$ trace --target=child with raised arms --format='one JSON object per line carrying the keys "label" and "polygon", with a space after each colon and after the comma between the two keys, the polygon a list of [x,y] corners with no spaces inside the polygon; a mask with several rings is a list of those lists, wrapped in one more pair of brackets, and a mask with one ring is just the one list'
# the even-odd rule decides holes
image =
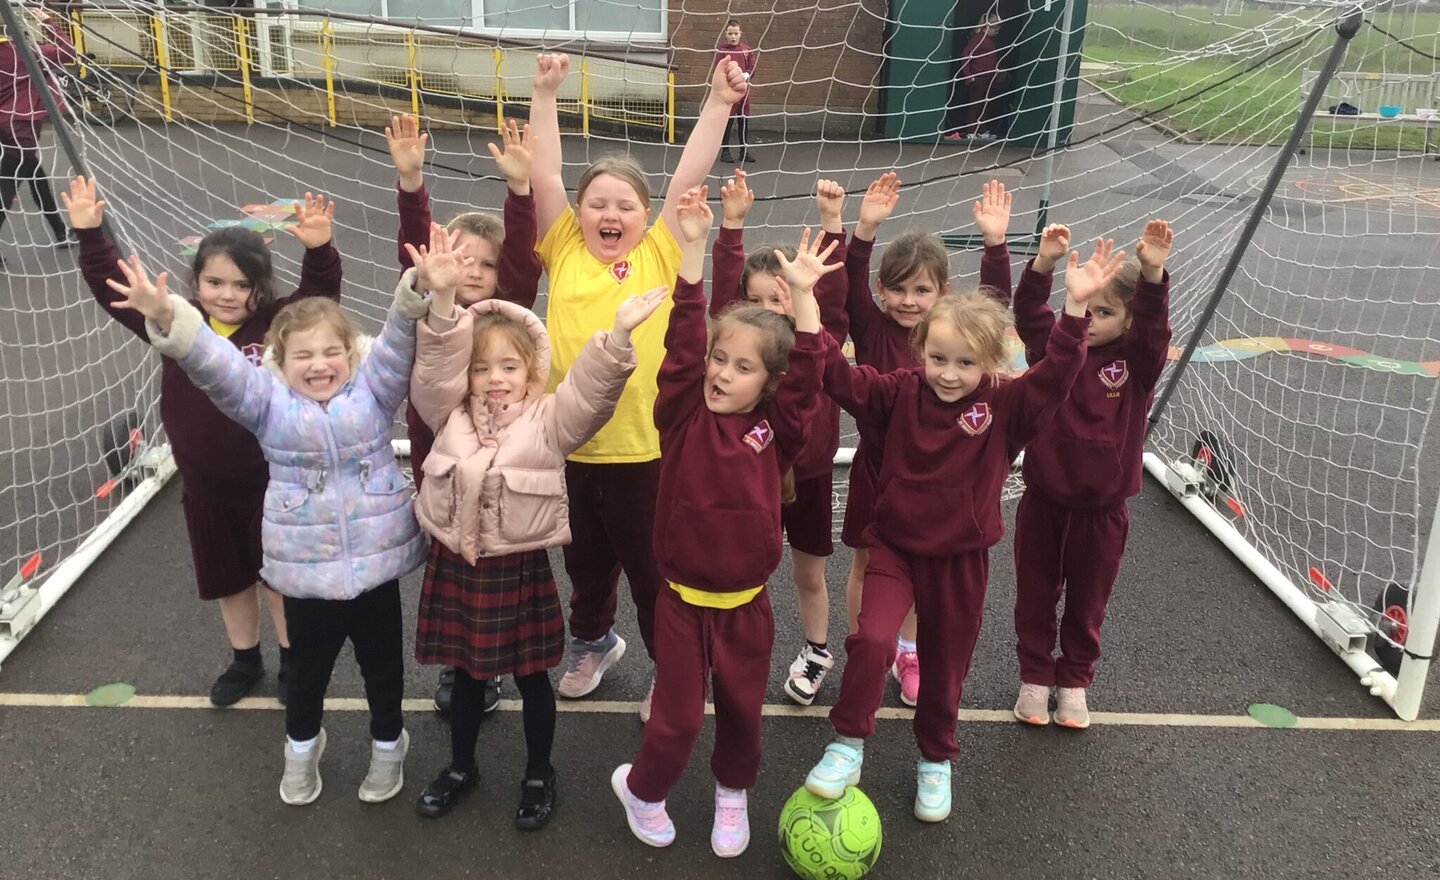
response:
{"label": "child with raised arms", "polygon": [[[834,658],[828,647],[829,600],[825,579],[825,560],[833,553],[832,524],[834,458],[839,445],[839,408],[822,394],[809,437],[785,483],[788,491],[782,510],[782,526],[790,548],[804,641],[783,682],[784,692],[799,705],[811,705],[827,673],[833,668]],[[759,305],[794,320],[793,301],[776,251],[794,260],[794,246],[761,244],[747,258],[743,242],[745,220],[754,198],[742,169],[721,188],[722,224],[711,252],[713,279],[709,314],[717,319],[735,303],[743,301]],[[839,347],[848,334],[843,272],[830,272],[817,281],[814,295],[820,307],[822,326]],[[817,200],[822,230],[821,247],[837,242],[830,261],[844,263],[845,236],[841,223],[844,191],[834,180],[817,180]]]}
{"label": "child with raised arms", "polygon": [[[362,357],[356,331],[333,301],[314,297],[289,305],[277,315],[266,338],[274,358],[260,369],[206,326],[198,309],[167,292],[164,272],[152,282],[136,257],[120,265],[125,282],[109,282],[124,298],[115,305],[142,313],[152,345],[175,361],[218,408],[256,436],[269,464],[270,476],[264,503],[262,576],[283,597],[291,640],[291,674],[280,798],[289,805],[311,804],[323,791],[319,765],[328,738],[321,724],[324,698],[336,659],[348,638],[364,678],[372,739],[370,767],[359,789],[360,800],[374,804],[390,799],[403,787],[403,767],[409,739],[402,720],[403,668],[399,579],[423,561],[427,543],[416,522],[409,485],[391,450],[391,424],[408,388],[415,348],[415,322],[429,308],[410,271],[401,281],[382,332]],[[433,240],[438,259],[460,259],[439,227]]]}
{"label": "child with raised arms", "polygon": [[826,344],[812,290],[821,275],[842,267],[822,264],[828,254],[804,232],[795,261],[779,258],[794,301],[795,323],[761,306],[738,304],[706,330],[702,275],[705,245],[712,219],[702,186],[684,195],[678,206],[678,229],[684,242],[654,414],[663,450],[654,542],[655,554],[667,584],[655,603],[657,676],[650,718],[635,763],[619,765],[610,779],[634,835],[651,846],[668,846],[676,834],[664,801],[682,774],[702,727],[708,685],[715,704],[715,750],[710,764],[716,780],[711,848],[719,857],[738,857],[750,842],[747,791],[755,782],[761,755],[760,721],[773,641],[773,621],[766,583],[781,558],[781,479],[803,448],[815,411],[821,354]]}
{"label": "child with raised arms", "polygon": [[556,801],[556,774],[550,760],[556,720],[555,698],[547,670],[559,664],[565,651],[564,623],[546,549],[569,541],[564,483],[565,456],[588,440],[610,417],[635,363],[629,334],[657,309],[667,291],[662,287],[620,302],[611,332],[594,334],[554,393],[545,393],[551,349],[542,323],[530,310],[495,298],[456,309],[458,276],[436,275],[422,263],[419,283],[434,291],[430,313],[420,327],[416,364],[411,380],[411,401],[436,436],[415,510],[420,523],[434,539],[423,582],[417,630],[416,660],[456,668],[451,723],[451,761],[419,797],[419,814],[433,819],[446,813],[479,776],[475,755],[486,682],[501,674],[513,675],[523,699],[523,724],[528,755],[514,824],[522,830],[538,830],[548,822]]}
{"label": "child with raised arms", "polygon": [[[217,602],[233,656],[229,665],[210,687],[210,702],[217,706],[231,706],[249,693],[264,675],[259,642],[262,605],[267,606],[280,647],[277,696],[286,703],[289,679],[289,644],[282,600],[261,581],[261,518],[269,467],[254,436],[221,412],[170,357],[162,357],[159,410],[182,482],[181,501],[200,599]],[[298,288],[288,296],[278,297],[269,247],[257,232],[237,226],[213,230],[200,241],[189,270],[193,301],[211,327],[259,369],[269,328],[280,308],[309,296],[339,299],[342,274],[340,257],[332,242],[333,203],[307,193],[303,202],[295,203],[297,224],[289,229],[305,248]],[[83,279],[99,305],[122,326],[147,342],[143,316],[122,306],[108,282],[125,280],[117,265],[117,251],[101,229],[106,202],[99,197],[94,178],[76,177],[61,197],[80,245],[79,263]]]}
{"label": "child with raised arms", "polygon": [[[733,60],[716,66],[710,90],[672,176],[657,220],[652,225],[649,189],[643,169],[629,156],[609,156],[590,165],[578,179],[575,208],[570,207],[561,173],[561,150],[556,93],[570,65],[566,55],[538,55],[530,122],[534,143],[533,187],[541,239],[536,249],[550,278],[546,321],[553,352],[548,390],[554,390],[595,330],[610,325],[616,306],[627,297],[674,282],[681,252],[674,233],[680,195],[702,184],[714,163],[730,108],[746,94],[746,78]],[[652,546],[661,452],[654,416],[658,372],[664,352],[664,322],[649,321],[631,334],[638,364],[609,423],[567,459],[566,474],[572,541],[564,550],[565,566],[572,584],[569,621],[570,639],[559,693],[566,698],[581,698],[596,689],[604,673],[625,653],[625,642],[614,631],[618,577],[623,570],[629,582],[641,637],[653,658],[654,602],[663,585]],[[649,694],[640,705],[640,719],[649,717]],[[669,299],[662,302],[660,318],[668,317]]]}
{"label": "child with raised arms", "polygon": [[[1090,319],[1087,356],[1075,386],[1049,426],[1027,445],[1023,467],[1026,488],[1017,510],[1014,542],[1017,588],[1014,614],[1021,685],[1014,712],[1018,720],[1035,725],[1049,724],[1051,696],[1055,698],[1054,722],[1065,727],[1084,730],[1090,723],[1086,694],[1101,653],[1100,629],[1125,548],[1129,523],[1127,498],[1139,492],[1148,412],[1167,357],[1171,334],[1168,318],[1169,278],[1164,266],[1174,239],[1167,221],[1151,219],[1144,228],[1133,259],[1088,304]],[[1068,250],[1070,230],[1054,224],[1044,229],[1036,256],[1022,273],[1014,298],[1017,329],[1032,367],[1042,360],[1056,321],[1048,303],[1055,261]],[[1060,653],[1056,658],[1057,609],[1063,592],[1065,608],[1058,626]]]}
{"label": "child with raised arms", "polygon": [[[934,303],[950,291],[948,254],[935,234],[914,230],[902,234],[885,248],[875,285],[878,301],[871,294],[869,268],[876,232],[896,206],[901,183],[895,174],[888,172],[869,185],[861,204],[859,218],[847,254],[847,310],[856,363],[871,367],[882,374],[915,366],[916,356],[911,335]],[[868,553],[864,535],[873,520],[880,455],[880,438],[860,427],[860,437],[851,466],[841,538],[854,552],[846,587],[847,615],[851,634],[855,632]],[[982,197],[973,204],[972,213],[985,245],[979,268],[981,290],[1007,306],[1011,287],[1010,259],[1006,239],[1013,198],[999,181],[993,180],[982,187]],[[899,684],[902,703],[916,705],[921,670],[916,649],[916,620],[913,609],[900,628],[891,672]]]}
{"label": "child with raised arms", "polygon": [[[445,230],[459,233],[458,248],[473,259],[457,288],[456,299],[463,308],[493,297],[533,309],[542,267],[535,252],[536,224],[534,200],[530,190],[531,140],[528,125],[522,130],[512,118],[502,129],[503,152],[492,143],[486,144],[507,182],[503,219],[488,212],[468,211],[453,217]],[[412,115],[396,115],[385,129],[386,142],[397,172],[398,251],[401,272],[412,266],[408,247],[420,247],[429,241],[432,216],[423,171],[428,134],[420,132],[418,119]],[[406,425],[412,472],[417,492],[423,488],[424,463],[435,438],[430,428],[411,402],[406,407]],[[448,667],[441,670],[434,697],[435,709],[444,715],[450,711],[457,669]],[[499,679],[485,678],[484,711],[492,712],[499,704]]]}
{"label": "child with raised arms", "polygon": [[827,352],[824,387],[857,421],[883,437],[874,521],[866,531],[869,554],[857,631],[846,639],[847,660],[838,701],[829,716],[837,737],[807,776],[805,787],[818,797],[837,798],[860,778],[865,739],[873,733],[895,635],[913,605],[918,616],[917,647],[925,674],[921,677],[913,727],[920,753],[914,813],[920,821],[941,822],[951,812],[951,759],[959,752],[955,731],[962,686],[978,635],[988,579],[989,549],[1003,534],[999,496],[1011,464],[1023,445],[1045,426],[1070,390],[1084,358],[1087,323],[1085,308],[1119,268],[1121,259],[1102,246],[1082,267],[1072,252],[1066,276],[1065,315],[1050,335],[1046,359],[1018,379],[1005,379],[1007,311],[999,302],[977,291],[943,296],[916,325],[913,342],[921,364],[884,375],[867,366],[850,367],[839,352]]}

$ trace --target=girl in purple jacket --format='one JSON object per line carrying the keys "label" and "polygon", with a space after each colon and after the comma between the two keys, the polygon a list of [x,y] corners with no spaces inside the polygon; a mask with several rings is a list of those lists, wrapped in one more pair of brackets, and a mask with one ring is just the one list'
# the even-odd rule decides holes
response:
{"label": "girl in purple jacket", "polygon": [[[1129,522],[1126,498],[1139,492],[1147,417],[1168,352],[1171,330],[1168,320],[1168,276],[1164,267],[1174,237],[1167,221],[1150,220],[1137,244],[1136,255],[1089,304],[1090,324],[1086,360],[1073,390],[1049,426],[1027,446],[1023,468],[1026,489],[1017,509],[1015,533],[1017,592],[1014,614],[1021,685],[1013,714],[1032,726],[1049,724],[1051,696],[1055,698],[1054,722],[1070,729],[1085,729],[1090,723],[1086,696],[1100,653],[1100,628],[1125,548]],[[1032,367],[1041,362],[1056,321],[1048,303],[1055,260],[1069,248],[1069,228],[1053,225],[1045,229],[1036,256],[1022,274],[1014,299],[1017,329]],[[1066,606],[1058,628],[1060,655],[1055,657],[1058,606],[1063,592]]]}
{"label": "girl in purple jacket", "polygon": [[1000,494],[1012,460],[1050,419],[1073,385],[1085,353],[1086,305],[1119,269],[1122,258],[1101,247],[1083,267],[1072,252],[1066,278],[1065,316],[1051,335],[1043,364],[1016,379],[1005,379],[1007,310],[979,291],[946,296],[917,325],[913,342],[922,364],[884,375],[864,365],[852,368],[837,351],[828,353],[824,381],[826,392],[883,440],[874,519],[866,534],[870,549],[857,631],[845,640],[848,658],[838,701],[829,716],[837,737],[807,776],[805,787],[816,796],[834,799],[860,780],[865,739],[873,733],[894,636],[913,604],[918,615],[917,646],[923,669],[913,727],[920,753],[914,814],[921,821],[940,822],[951,810],[950,760],[958,753],[955,730],[962,686],[978,635],[988,579],[989,548],[1002,537]]}

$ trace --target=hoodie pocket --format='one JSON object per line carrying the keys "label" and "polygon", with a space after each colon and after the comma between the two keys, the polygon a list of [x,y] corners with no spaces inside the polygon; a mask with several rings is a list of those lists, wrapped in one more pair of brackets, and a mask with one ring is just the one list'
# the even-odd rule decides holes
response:
{"label": "hoodie pocket", "polygon": [[448,530],[453,527],[458,503],[455,471],[459,460],[432,450],[423,463],[422,470],[424,477],[417,502],[417,507],[422,517],[439,530]]}
{"label": "hoodie pocket", "polygon": [[945,548],[956,548],[974,543],[983,533],[976,513],[972,489],[965,487],[945,487],[926,482],[892,476],[877,500],[874,520],[878,533],[891,545],[903,551],[927,556],[942,555]]}
{"label": "hoodie pocket", "polygon": [[667,544],[666,555],[679,574],[695,582],[684,585],[720,584],[733,585],[734,589],[748,588],[763,583],[770,575],[781,551],[777,517],[769,511],[754,509],[726,509],[700,506],[679,498],[674,516],[665,524]]}
{"label": "hoodie pocket", "polygon": [[[1112,442],[1082,439],[1058,434],[1047,438],[1043,444],[1033,442],[1026,452],[1027,476],[1043,496],[1078,505],[1096,504],[1123,491],[1123,470],[1117,445]],[[1032,447],[1035,453],[1031,465]]]}
{"label": "hoodie pocket", "polygon": [[563,471],[542,469],[507,468],[501,471],[501,488],[499,502],[499,531],[501,539],[508,544],[520,544],[532,542],[549,536],[561,523],[564,509],[566,489]]}

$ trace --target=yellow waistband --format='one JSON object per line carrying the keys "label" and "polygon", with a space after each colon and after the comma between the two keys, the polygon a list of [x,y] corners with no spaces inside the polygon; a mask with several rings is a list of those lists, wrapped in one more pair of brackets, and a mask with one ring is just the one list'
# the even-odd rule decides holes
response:
{"label": "yellow waistband", "polygon": [[752,601],[764,588],[764,584],[744,590],[731,592],[711,592],[688,587],[671,581],[670,586],[687,605],[726,610],[739,607]]}

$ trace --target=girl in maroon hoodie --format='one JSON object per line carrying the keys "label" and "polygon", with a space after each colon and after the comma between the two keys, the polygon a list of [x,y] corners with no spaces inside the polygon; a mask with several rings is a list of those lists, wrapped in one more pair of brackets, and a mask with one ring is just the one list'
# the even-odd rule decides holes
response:
{"label": "girl in maroon hoodie", "polygon": [[[786,694],[799,705],[811,705],[826,674],[833,668],[834,658],[828,648],[829,601],[825,578],[825,561],[833,553],[833,461],[839,445],[839,408],[822,395],[810,437],[787,476],[781,524],[789,545],[804,640],[783,684]],[[754,197],[743,170],[736,170],[734,179],[721,188],[723,215],[721,228],[712,250],[713,283],[709,314],[718,320],[735,302],[748,301],[794,320],[793,300],[776,251],[794,260],[795,247],[760,244],[747,258],[743,244],[743,226]],[[848,335],[843,272],[831,272],[817,282],[814,295],[820,306],[822,326],[839,347]],[[844,263],[845,235],[840,221],[845,193],[837,182],[823,179],[817,182],[817,200],[822,230],[821,247],[837,242],[831,262]]]}
{"label": "girl in maroon hoodie", "polygon": [[[1168,275],[1163,267],[1174,238],[1166,221],[1150,220],[1137,246],[1137,255],[1089,305],[1090,321],[1087,358],[1069,398],[1059,409],[1052,423],[1027,446],[1023,468],[1026,487],[1017,511],[1015,533],[1017,590],[1014,618],[1022,686],[1013,712],[1019,720],[1039,726],[1049,723],[1051,693],[1057,699],[1053,719],[1062,726],[1083,730],[1090,724],[1085,694],[1100,655],[1100,629],[1125,547],[1129,522],[1126,498],[1139,492],[1147,417],[1168,352],[1172,332],[1168,322]],[[1069,228],[1053,225],[1045,229],[1036,256],[1022,274],[1014,299],[1017,328],[1032,366],[1043,357],[1056,320],[1047,303],[1055,260],[1068,249]],[[1058,629],[1060,657],[1053,656],[1057,633],[1057,608],[1063,591],[1066,609]]]}
{"label": "girl in maroon hoodie", "polygon": [[[915,366],[916,356],[911,343],[912,332],[938,298],[949,292],[949,259],[944,246],[934,234],[910,230],[885,247],[876,282],[879,304],[871,294],[869,268],[876,232],[895,206],[901,184],[894,173],[886,173],[870,184],[862,203],[854,235],[845,256],[847,271],[847,313],[856,362],[884,373]],[[865,533],[873,518],[880,458],[881,437],[861,424],[860,438],[852,464],[841,538],[854,552],[846,590],[849,631],[855,633],[864,573],[868,559]],[[981,199],[973,204],[973,215],[984,245],[980,268],[980,289],[1007,306],[1012,279],[1006,238],[1013,199],[997,179],[983,185]],[[919,689],[920,667],[915,645],[916,622],[913,610],[901,627],[891,669],[899,684],[901,701],[914,707]]]}
{"label": "girl in maroon hoodie", "polygon": [[703,186],[685,192],[677,207],[682,252],[654,413],[662,448],[654,537],[655,557],[666,583],[655,603],[656,680],[651,714],[635,764],[620,764],[610,779],[634,835],[657,848],[673,842],[675,830],[664,805],[666,796],[683,772],[703,723],[707,684],[714,686],[716,742],[711,764],[717,783],[711,846],[719,857],[739,856],[750,842],[746,790],[754,784],[760,762],[760,720],[773,640],[773,621],[765,583],[780,561],[781,475],[795,464],[815,415],[824,336],[812,289],[821,276],[840,267],[822,265],[827,253],[804,232],[796,259],[780,261],[795,301],[796,325],[762,307],[739,305],[717,320],[707,337],[702,277],[705,243],[712,218]]}
{"label": "girl in maroon hoodie", "polygon": [[[39,140],[44,121],[48,116],[40,92],[50,84],[33,82],[14,42],[5,37],[4,26],[0,24],[0,226],[4,222],[21,180],[28,181],[30,189],[50,229],[57,247],[67,247],[73,245],[59,212],[47,172],[41,163]],[[44,9],[30,8],[30,14],[42,28],[40,41],[32,44],[43,63],[66,64],[75,58],[75,50],[64,28]]]}
{"label": "girl in maroon hoodie", "polygon": [[850,367],[838,352],[827,352],[824,390],[862,424],[883,434],[883,445],[874,522],[867,531],[870,550],[857,632],[845,640],[848,658],[839,699],[829,716],[838,736],[806,778],[806,788],[818,797],[838,798],[860,779],[864,739],[874,732],[875,714],[883,696],[886,663],[902,620],[913,604],[918,612],[918,650],[926,674],[921,678],[914,727],[920,753],[914,814],[923,821],[938,822],[950,815],[950,760],[958,753],[955,732],[961,690],[979,630],[988,575],[988,550],[1002,536],[1000,493],[1017,452],[1049,421],[1074,382],[1085,353],[1086,305],[1118,270],[1122,258],[1102,248],[1082,267],[1072,252],[1067,272],[1065,316],[1050,335],[1046,357],[1036,369],[1010,381],[1002,378],[1008,313],[998,302],[978,292],[950,295],[938,302],[917,326],[913,341],[923,364],[884,375],[867,366]]}
{"label": "girl in maroon hoodie", "polygon": [[983,140],[995,140],[997,135],[983,129],[987,123],[993,124],[997,118],[996,105],[1008,79],[1008,70],[1001,69],[1000,62],[1001,52],[998,41],[1001,22],[998,16],[988,12],[962,49],[957,80],[951,105],[958,104],[963,113],[963,125],[945,136],[949,140],[976,138]]}

